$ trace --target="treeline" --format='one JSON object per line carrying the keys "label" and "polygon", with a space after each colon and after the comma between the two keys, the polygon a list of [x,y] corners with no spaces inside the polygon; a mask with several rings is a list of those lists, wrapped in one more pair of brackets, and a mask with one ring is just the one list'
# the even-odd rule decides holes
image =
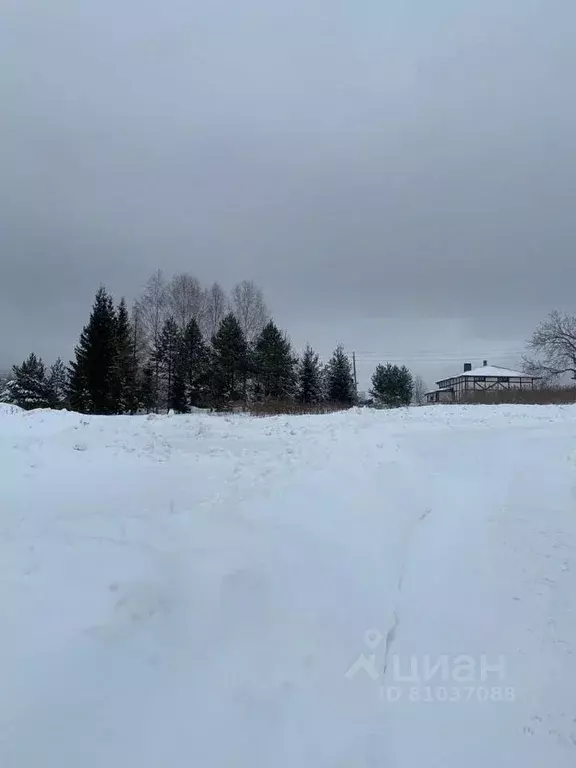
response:
{"label": "treeline", "polygon": [[[226,409],[253,403],[283,403],[308,407],[324,404],[345,408],[358,402],[351,361],[340,344],[326,364],[322,364],[317,353],[308,345],[301,356],[296,355],[288,338],[272,320],[260,289],[249,280],[238,284],[229,295],[216,283],[206,290],[193,275],[179,274],[167,283],[159,271],[150,280],[142,297],[129,310],[124,298],[117,305],[104,287],[98,289],[88,322],[82,331],[72,360],[68,366],[59,358],[48,370],[40,358],[32,354],[20,365],[14,366],[12,378],[5,387],[1,399],[24,408],[64,408],[87,414],[129,414],[171,411],[185,414],[196,408]],[[412,396],[412,378],[406,367],[377,366],[372,381],[372,396],[376,404],[392,407],[409,404]]]}

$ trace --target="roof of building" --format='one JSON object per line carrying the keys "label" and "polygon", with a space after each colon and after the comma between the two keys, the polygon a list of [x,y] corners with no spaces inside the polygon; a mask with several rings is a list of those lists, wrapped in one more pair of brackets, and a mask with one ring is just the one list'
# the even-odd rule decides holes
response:
{"label": "roof of building", "polygon": [[514,377],[533,378],[540,378],[523,372],[492,365],[484,365],[468,371],[464,371],[454,376],[444,378],[442,381],[446,381],[448,378],[471,377],[497,377],[510,378]]}

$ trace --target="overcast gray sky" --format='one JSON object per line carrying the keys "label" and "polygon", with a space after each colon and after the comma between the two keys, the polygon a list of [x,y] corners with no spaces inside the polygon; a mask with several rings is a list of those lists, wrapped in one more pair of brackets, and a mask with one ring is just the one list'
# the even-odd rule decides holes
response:
{"label": "overcast gray sky", "polygon": [[376,361],[403,360],[429,381],[459,369],[463,361],[515,364],[534,325],[553,308],[576,310],[576,147],[576,102],[574,98],[576,5],[574,0],[164,0],[3,0],[0,11],[0,365],[6,367],[34,350],[49,361],[59,354],[69,358],[99,282],[116,295],[134,298],[154,270],[194,272],[203,282],[218,280],[228,287],[243,277],[259,282],[277,319],[299,346],[310,340],[325,356],[339,340],[358,354],[362,385]]}

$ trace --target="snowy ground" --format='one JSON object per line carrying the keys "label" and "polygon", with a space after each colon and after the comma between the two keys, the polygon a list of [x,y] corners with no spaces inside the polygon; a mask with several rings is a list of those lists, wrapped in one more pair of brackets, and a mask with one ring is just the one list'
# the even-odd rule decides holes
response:
{"label": "snowy ground", "polygon": [[87,418],[75,414],[0,410],[0,767],[5,768],[190,768],[338,768],[380,766],[443,768],[575,766],[576,758],[576,409],[568,407],[436,407],[386,413],[363,411],[328,416],[255,419],[195,414],[187,417]]}

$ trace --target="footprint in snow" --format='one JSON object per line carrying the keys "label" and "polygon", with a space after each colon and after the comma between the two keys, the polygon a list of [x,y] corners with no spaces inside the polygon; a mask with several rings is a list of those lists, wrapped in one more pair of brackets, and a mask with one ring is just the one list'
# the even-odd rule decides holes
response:
{"label": "footprint in snow", "polygon": [[167,596],[153,583],[142,583],[122,588],[119,584],[114,583],[109,586],[109,592],[116,594],[125,591],[117,600],[108,621],[87,630],[88,634],[101,639],[109,639],[117,636],[131,629],[145,624],[158,616],[167,615],[170,611],[170,602]]}

